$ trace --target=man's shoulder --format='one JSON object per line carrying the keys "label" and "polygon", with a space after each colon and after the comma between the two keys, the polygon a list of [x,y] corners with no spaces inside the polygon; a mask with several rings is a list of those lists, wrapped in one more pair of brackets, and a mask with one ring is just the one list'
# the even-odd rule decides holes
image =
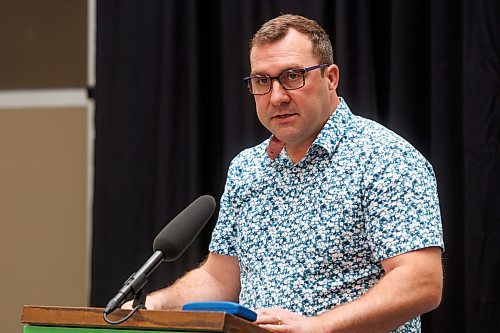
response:
{"label": "man's shoulder", "polygon": [[338,137],[340,132],[344,146],[347,150],[345,152],[352,156],[352,154],[360,153],[363,155],[374,153],[397,154],[403,151],[408,152],[419,152],[407,140],[390,129],[376,121],[352,113],[345,100],[341,98],[341,102],[333,115],[327,133]]}
{"label": "man's shoulder", "polygon": [[365,172],[372,173],[376,173],[395,168],[403,172],[409,172],[412,170],[421,170],[429,175],[433,175],[434,172],[431,164],[423,154],[408,141],[401,136],[376,121],[358,116],[353,116],[352,120],[345,134],[343,142],[339,146],[340,157],[346,160],[355,161],[358,165],[362,165]]}
{"label": "man's shoulder", "polygon": [[352,124],[347,134],[354,140],[366,141],[370,145],[376,146],[399,145],[406,146],[410,144],[407,141],[395,132],[376,121],[359,116],[355,115],[354,114]]}
{"label": "man's shoulder", "polygon": [[418,151],[411,143],[401,136],[383,125],[373,120],[354,115],[353,125],[348,133],[349,139],[359,144],[362,144],[365,149],[370,149],[376,151],[383,151],[387,153],[415,152],[418,153]]}
{"label": "man's shoulder", "polygon": [[246,173],[250,173],[254,172],[262,167],[265,163],[267,155],[266,154],[266,149],[270,139],[266,139],[261,143],[249,148],[243,150],[238,154],[234,157],[230,164],[229,168],[230,172]]}

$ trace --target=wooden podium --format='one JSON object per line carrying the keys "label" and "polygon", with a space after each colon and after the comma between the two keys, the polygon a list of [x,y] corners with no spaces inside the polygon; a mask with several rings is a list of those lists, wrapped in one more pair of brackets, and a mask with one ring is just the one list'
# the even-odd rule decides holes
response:
{"label": "wooden podium", "polygon": [[[50,306],[24,306],[21,322],[25,324],[23,333],[134,333],[169,332],[213,332],[236,333],[270,333],[264,329],[236,316],[220,312],[160,311],[140,310],[124,323],[117,325],[110,325],[103,320],[103,308],[56,307]],[[117,320],[122,318],[130,311],[118,309],[107,317],[112,320]]]}

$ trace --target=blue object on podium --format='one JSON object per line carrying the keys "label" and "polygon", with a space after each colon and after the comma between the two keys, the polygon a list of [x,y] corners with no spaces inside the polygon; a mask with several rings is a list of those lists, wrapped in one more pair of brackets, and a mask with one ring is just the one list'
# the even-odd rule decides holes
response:
{"label": "blue object on podium", "polygon": [[194,302],[183,305],[182,310],[189,311],[194,311],[217,312],[222,312],[234,315],[242,318],[252,322],[256,320],[257,314],[253,311],[237,303],[232,302],[220,301],[213,301],[211,302]]}

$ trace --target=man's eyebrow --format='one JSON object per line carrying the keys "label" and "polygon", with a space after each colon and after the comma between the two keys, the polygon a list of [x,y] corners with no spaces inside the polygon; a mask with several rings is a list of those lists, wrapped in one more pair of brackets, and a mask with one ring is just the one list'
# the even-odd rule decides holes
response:
{"label": "man's eyebrow", "polygon": [[263,76],[271,76],[269,75],[264,73],[258,72],[252,72],[251,71],[250,76],[258,76],[256,75]]}
{"label": "man's eyebrow", "polygon": [[[289,70],[302,69],[304,68],[304,66],[300,64],[291,64],[286,68],[281,71],[276,75],[278,75],[284,72]],[[267,76],[271,76],[270,74],[262,72],[256,71],[252,71],[250,74],[250,76],[260,75]]]}

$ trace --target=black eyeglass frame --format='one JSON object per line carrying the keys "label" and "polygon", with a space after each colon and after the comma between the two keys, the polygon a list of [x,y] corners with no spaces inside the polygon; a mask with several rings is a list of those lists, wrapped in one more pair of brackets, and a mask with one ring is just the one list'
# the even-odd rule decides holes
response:
{"label": "black eyeglass frame", "polygon": [[[320,68],[322,69],[330,65],[326,64],[319,64],[317,65],[300,69],[301,68],[296,69],[292,68],[293,69],[288,69],[280,73],[276,77],[272,77],[268,75],[254,75],[246,77],[243,79],[246,84],[248,89],[252,95],[264,95],[270,93],[272,89],[273,84],[272,84],[274,80],[277,80],[280,84],[285,90],[296,90],[301,88],[305,86],[305,78],[304,74],[308,72]],[[290,73],[297,73],[302,75],[302,85],[294,88],[286,88],[284,84],[281,82],[280,78],[283,74],[287,74]],[[266,93],[254,93],[252,88],[252,84],[251,80],[254,78],[266,78],[270,80],[269,89]]]}

